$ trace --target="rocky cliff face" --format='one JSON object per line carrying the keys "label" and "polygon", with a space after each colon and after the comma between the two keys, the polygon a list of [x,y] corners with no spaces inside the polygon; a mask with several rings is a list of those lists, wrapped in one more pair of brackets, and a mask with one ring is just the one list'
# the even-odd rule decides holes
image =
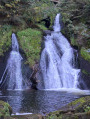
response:
{"label": "rocky cliff face", "polygon": [[[4,56],[0,56],[0,79],[1,79],[5,70],[7,64],[7,60],[9,56],[10,48],[5,54],[4,52]],[[5,88],[3,87],[5,86],[0,84],[0,89]]]}
{"label": "rocky cliff face", "polygon": [[84,89],[90,89],[90,62],[86,60],[80,55],[79,58],[80,65],[81,73],[81,77],[79,81],[80,83],[81,88]]}

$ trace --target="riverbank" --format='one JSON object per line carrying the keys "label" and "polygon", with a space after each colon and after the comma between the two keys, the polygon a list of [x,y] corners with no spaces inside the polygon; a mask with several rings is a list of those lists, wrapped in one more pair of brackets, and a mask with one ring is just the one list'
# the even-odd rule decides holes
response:
{"label": "riverbank", "polygon": [[[7,109],[6,111],[4,107],[5,116],[4,114],[1,118],[0,116],[0,119],[66,119],[64,118],[69,119],[89,119],[90,117],[90,96],[86,96],[81,98],[80,98],[72,102],[61,108],[57,111],[53,112],[50,113],[45,115],[37,114],[23,115],[11,115],[13,116],[6,115]],[[0,103],[0,114],[2,114],[1,107],[2,109],[2,103]]]}

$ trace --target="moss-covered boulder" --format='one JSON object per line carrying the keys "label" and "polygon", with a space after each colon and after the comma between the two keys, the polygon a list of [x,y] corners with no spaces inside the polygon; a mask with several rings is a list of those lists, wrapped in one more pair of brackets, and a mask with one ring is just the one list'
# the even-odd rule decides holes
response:
{"label": "moss-covered boulder", "polygon": [[24,30],[23,30],[17,33],[17,34],[19,41],[21,49],[25,52],[27,60],[26,63],[30,65],[32,67],[35,63],[35,62],[39,60],[40,56],[41,46],[42,32],[36,29],[33,29],[29,28]]}
{"label": "moss-covered boulder", "polygon": [[5,102],[0,100],[0,119],[4,119],[4,117],[10,117],[10,116],[12,112],[12,110],[9,104]]}
{"label": "moss-covered boulder", "polygon": [[46,119],[89,119],[90,117],[90,96],[85,96],[87,97],[83,97],[74,101],[70,103],[66,106],[62,108],[61,109],[61,110],[49,113],[45,118]]}

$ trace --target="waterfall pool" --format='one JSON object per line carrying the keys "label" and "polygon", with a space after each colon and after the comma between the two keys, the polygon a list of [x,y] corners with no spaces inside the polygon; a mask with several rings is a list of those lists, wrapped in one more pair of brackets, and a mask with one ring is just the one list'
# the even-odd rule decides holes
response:
{"label": "waterfall pool", "polygon": [[87,92],[83,91],[77,91],[77,90],[72,92],[70,91],[71,90],[67,91],[63,89],[61,90],[56,90],[58,91],[52,90],[37,90],[39,91],[31,90],[26,90],[22,91],[18,90],[19,91],[15,90],[13,91],[14,90],[9,90],[0,92],[0,100],[1,100],[5,101],[9,103],[13,110],[13,114],[22,113],[37,113],[44,114],[54,111],[59,110],[59,109],[72,101],[85,95],[90,95],[90,92],[86,91]]}

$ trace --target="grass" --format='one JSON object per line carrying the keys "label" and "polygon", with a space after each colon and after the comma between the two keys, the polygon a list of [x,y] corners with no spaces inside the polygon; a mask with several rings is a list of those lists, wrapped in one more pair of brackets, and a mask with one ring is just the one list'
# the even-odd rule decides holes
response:
{"label": "grass", "polygon": [[29,28],[24,30],[23,30],[17,33],[18,39],[19,39],[20,47],[22,48],[26,55],[27,59],[26,63],[30,65],[32,67],[35,63],[35,61],[39,60],[40,56],[41,46],[41,41],[42,35],[41,31],[36,30],[38,29],[33,29]]}

